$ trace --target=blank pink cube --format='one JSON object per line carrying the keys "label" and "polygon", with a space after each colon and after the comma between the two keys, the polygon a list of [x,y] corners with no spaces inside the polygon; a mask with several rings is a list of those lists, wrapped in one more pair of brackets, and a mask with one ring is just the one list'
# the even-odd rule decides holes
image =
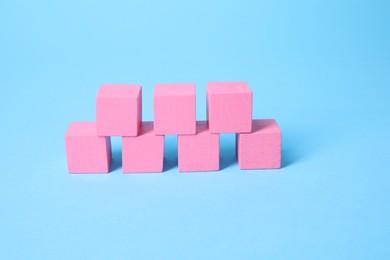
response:
{"label": "blank pink cube", "polygon": [[252,129],[252,92],[245,82],[212,82],[207,84],[207,116],[209,124],[209,128],[212,133],[249,133]]}
{"label": "blank pink cube", "polygon": [[281,168],[281,146],[282,134],[275,120],[271,119],[264,119],[262,120],[253,120],[253,132],[246,134],[237,134],[236,141],[238,162],[241,169],[264,169]]}
{"label": "blank pink cube", "polygon": [[65,139],[67,160],[69,173],[108,173],[110,168],[111,154],[111,150],[110,137],[105,137],[97,136],[96,131],[96,122],[72,122],[66,132]]}
{"label": "blank pink cube", "polygon": [[102,85],[97,94],[96,111],[97,134],[100,136],[137,136],[142,120],[142,89],[140,85],[114,84],[105,84],[107,85]]}
{"label": "blank pink cube", "polygon": [[143,122],[141,127],[139,136],[135,137],[122,137],[122,167],[124,173],[138,173],[159,172],[163,172],[164,150],[164,136],[159,136],[155,135],[154,131],[153,122]]}
{"label": "blank pink cube", "polygon": [[158,84],[155,86],[154,97],[154,116],[155,132],[157,135],[178,134],[196,134],[196,93],[195,84]]}
{"label": "blank pink cube", "polygon": [[196,135],[178,135],[178,167],[180,172],[192,172],[211,171],[215,171],[219,170],[220,165],[219,161],[220,155],[220,139],[219,134],[214,134],[209,131],[206,121],[197,122]]}

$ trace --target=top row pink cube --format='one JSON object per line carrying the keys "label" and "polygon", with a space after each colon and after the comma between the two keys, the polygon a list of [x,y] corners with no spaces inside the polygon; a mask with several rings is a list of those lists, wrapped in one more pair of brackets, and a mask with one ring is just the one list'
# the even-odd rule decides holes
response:
{"label": "top row pink cube", "polygon": [[182,135],[191,135],[196,134],[196,93],[195,84],[156,84],[154,92],[154,117],[155,135],[162,135],[173,134]]}
{"label": "top row pink cube", "polygon": [[96,100],[96,114],[97,134],[100,136],[137,136],[141,125],[142,117],[142,87],[139,85],[117,84],[105,84],[99,89]]}
{"label": "top row pink cube", "polygon": [[252,92],[245,82],[212,82],[207,84],[207,117],[209,124],[210,133],[247,133],[252,131]]}
{"label": "top row pink cube", "polygon": [[[116,84],[112,85],[102,85],[98,92],[96,106],[97,135],[101,136],[137,136],[139,132],[142,119],[142,89],[140,85],[123,85]],[[247,133],[252,131],[252,92],[245,82],[214,82],[207,84],[207,115],[209,127],[211,133]],[[154,92],[154,130],[156,135],[166,135],[170,134],[185,135],[191,135],[196,134],[196,91],[195,84],[187,83],[189,84],[156,84]]]}

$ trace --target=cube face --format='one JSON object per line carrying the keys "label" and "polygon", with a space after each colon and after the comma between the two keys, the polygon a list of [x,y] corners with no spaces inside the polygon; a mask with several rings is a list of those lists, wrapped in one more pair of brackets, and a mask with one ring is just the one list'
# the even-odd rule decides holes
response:
{"label": "cube face", "polygon": [[197,133],[194,135],[184,135],[178,136],[178,167],[180,172],[209,171],[215,171],[219,170],[220,166],[220,139],[219,134],[215,134],[211,133],[208,129],[207,122],[203,121],[204,122],[197,122]]}
{"label": "cube face", "polygon": [[92,122],[74,122],[69,127],[65,137],[66,151],[68,167],[69,173],[108,173],[110,168],[111,154],[111,146],[110,137],[101,137],[96,135],[96,123]]}
{"label": "cube face", "polygon": [[164,150],[164,136],[158,136],[154,134],[153,122],[144,122],[141,127],[139,136],[135,137],[122,137],[122,155],[123,173],[138,173],[159,172],[163,172]]}
{"label": "cube face", "polygon": [[154,119],[155,133],[156,135],[177,134],[196,134],[196,95],[195,84],[158,84],[155,86],[154,99]]}
{"label": "cube face", "polygon": [[131,85],[107,84],[101,86],[98,93],[96,103],[97,134],[100,136],[137,136],[142,120],[142,88],[138,85]]}
{"label": "cube face", "polygon": [[237,134],[237,157],[239,165],[241,169],[273,169],[281,167],[281,143],[282,137],[281,132],[275,120],[271,119],[266,119],[262,120],[253,120],[253,132],[248,134]]}
{"label": "cube face", "polygon": [[213,82],[207,84],[207,116],[209,124],[209,128],[212,133],[249,133],[252,129],[252,92],[245,82]]}

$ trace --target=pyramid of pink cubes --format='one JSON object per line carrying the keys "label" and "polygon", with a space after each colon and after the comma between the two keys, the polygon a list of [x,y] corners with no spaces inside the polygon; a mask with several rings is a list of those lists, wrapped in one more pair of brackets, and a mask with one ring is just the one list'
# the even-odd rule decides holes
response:
{"label": "pyramid of pink cubes", "polygon": [[251,90],[245,82],[213,82],[207,84],[207,121],[196,121],[196,89],[195,84],[156,84],[154,91],[154,122],[142,122],[142,87],[138,85],[126,85],[112,84],[102,85],[98,92],[96,100],[96,122],[74,122],[70,124],[65,136],[67,163],[69,173],[106,173],[110,172],[111,154],[110,136],[122,136],[122,168],[124,173],[135,173],[162,172],[164,163],[164,151],[165,135],[178,135],[178,168],[180,172],[191,172],[218,171],[220,167],[220,133],[236,133],[236,150],[237,158],[240,169],[272,169],[281,167],[281,132],[275,120],[271,119],[252,119],[253,95]]}

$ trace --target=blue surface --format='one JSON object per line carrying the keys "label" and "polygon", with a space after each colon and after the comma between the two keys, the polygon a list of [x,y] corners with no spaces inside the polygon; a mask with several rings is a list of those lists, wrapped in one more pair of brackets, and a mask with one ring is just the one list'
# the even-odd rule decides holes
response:
{"label": "blue surface", "polygon": [[[384,259],[390,259],[390,169],[390,117],[390,28],[389,1],[102,1],[5,1],[0,2],[1,149],[0,154],[0,259]],[[114,171],[107,175],[71,175],[67,173],[63,138],[70,121],[95,120],[95,96],[101,83],[138,83],[144,86],[144,119],[152,119],[152,94],[154,84],[172,82],[197,82],[198,119],[205,119],[205,85],[207,81],[234,81],[247,81],[254,91],[254,117],[259,118],[276,118],[283,132],[283,168],[279,170],[240,171],[234,160],[234,135],[222,135],[222,171],[215,173],[177,173],[177,140],[170,135],[167,139],[166,155],[169,170],[161,174],[137,175],[122,175],[120,165],[120,139],[114,138]]]}

